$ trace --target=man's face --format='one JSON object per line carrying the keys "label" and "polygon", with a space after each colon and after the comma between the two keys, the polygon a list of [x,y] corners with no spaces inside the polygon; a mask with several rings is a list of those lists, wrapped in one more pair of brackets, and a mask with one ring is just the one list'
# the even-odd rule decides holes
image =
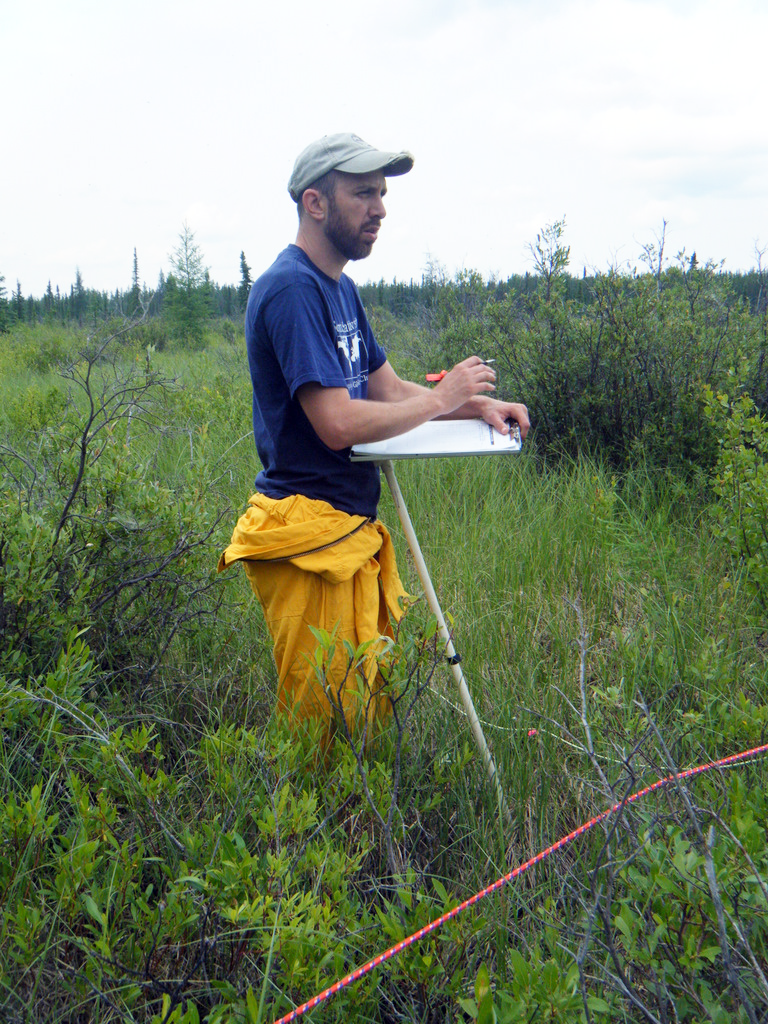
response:
{"label": "man's face", "polygon": [[387,214],[382,200],[387,190],[384,175],[380,170],[366,174],[349,174],[337,171],[334,194],[328,198],[328,211],[324,226],[326,237],[341,255],[348,260],[358,260],[369,256],[375,241],[383,218]]}

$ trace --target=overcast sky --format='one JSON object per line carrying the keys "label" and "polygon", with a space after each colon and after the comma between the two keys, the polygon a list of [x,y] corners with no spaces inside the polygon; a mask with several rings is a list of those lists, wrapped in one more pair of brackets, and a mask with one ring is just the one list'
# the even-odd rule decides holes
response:
{"label": "overcast sky", "polygon": [[4,102],[0,179],[0,271],[9,294],[20,281],[22,294],[42,295],[48,283],[68,291],[78,266],[87,288],[129,289],[135,247],[141,280],[153,288],[186,221],[216,282],[237,284],[241,249],[256,276],[295,235],[296,212],[285,187],[296,155],[309,141],[326,133],[352,130],[380,149],[411,149],[417,161],[411,174],[389,181],[388,215],[371,258],[348,268],[357,281],[419,278],[429,256],[452,273],[463,267],[503,277],[532,268],[527,246],[544,224],[566,217],[572,272],[636,265],[644,244],[655,241],[666,218],[669,257],[684,249],[738,271],[755,266],[755,245],[768,246],[768,120],[765,72],[768,14],[766,0],[435,0],[292,0],[282,3],[253,0],[68,0],[0,0],[0,85]]}

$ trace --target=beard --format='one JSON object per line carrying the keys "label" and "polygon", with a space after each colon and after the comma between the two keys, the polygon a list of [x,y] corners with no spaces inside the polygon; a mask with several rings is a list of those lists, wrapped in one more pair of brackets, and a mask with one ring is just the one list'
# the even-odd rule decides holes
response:
{"label": "beard", "polygon": [[370,255],[375,240],[363,239],[361,235],[363,231],[373,228],[378,227],[378,223],[365,224],[358,230],[352,229],[339,213],[335,202],[332,197],[329,202],[328,217],[325,223],[325,236],[345,259],[355,261],[365,258]]}

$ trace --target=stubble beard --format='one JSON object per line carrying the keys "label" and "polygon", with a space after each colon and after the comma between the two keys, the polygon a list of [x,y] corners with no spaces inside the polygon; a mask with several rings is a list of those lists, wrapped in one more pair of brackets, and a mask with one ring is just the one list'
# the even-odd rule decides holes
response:
{"label": "stubble beard", "polygon": [[[375,240],[367,240],[360,237],[360,233],[350,228],[338,211],[335,201],[331,198],[329,202],[328,217],[325,223],[325,233],[327,238],[345,259],[353,261],[363,259],[370,255]],[[361,231],[369,227],[371,225],[364,225]]]}

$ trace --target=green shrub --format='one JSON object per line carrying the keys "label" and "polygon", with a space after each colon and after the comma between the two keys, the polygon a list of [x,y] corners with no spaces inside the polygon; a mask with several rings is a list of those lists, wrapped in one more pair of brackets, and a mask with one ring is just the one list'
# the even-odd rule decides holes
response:
{"label": "green shrub", "polygon": [[[88,693],[97,667],[81,637],[71,642],[52,671],[21,684],[6,680],[0,703],[0,725],[7,739],[1,755],[10,786],[0,806],[0,947],[14,950],[4,969],[5,996],[0,1003],[20,1017],[31,1010],[51,1022],[98,1018],[99,1006],[117,1007],[125,1019],[141,1022],[165,1015],[174,1020],[241,1021],[262,1000],[270,1019],[303,1001],[379,951],[380,942],[402,936],[456,903],[440,884],[429,895],[414,871],[385,885],[373,882],[379,860],[372,837],[379,816],[360,791],[361,770],[349,745],[337,745],[326,765],[318,763],[317,750],[277,724],[267,731],[225,725],[189,745],[183,765],[173,772],[152,726],[112,727]],[[448,1007],[460,988],[466,943],[478,926],[468,917],[402,958],[386,987],[390,998],[431,988],[430,1005]],[[380,999],[375,976],[340,994],[329,1009],[329,1020],[345,1020],[353,1012],[375,1016]],[[370,756],[361,764],[376,803],[384,807],[393,790],[392,765]]]}
{"label": "green shrub", "polygon": [[705,395],[707,413],[718,434],[719,451],[713,486],[718,500],[712,514],[715,531],[744,570],[747,579],[764,610],[768,609],[768,421],[759,414],[752,399],[744,393],[732,399],[724,392],[715,393],[707,387]]}
{"label": "green shrub", "polygon": [[47,427],[54,426],[60,422],[68,404],[66,393],[57,385],[47,386],[33,382],[22,392],[15,391],[6,401],[4,415],[12,432],[16,437],[36,433]]}
{"label": "green shrub", "polygon": [[204,499],[203,489],[180,496],[156,477],[150,461],[137,461],[133,451],[157,395],[168,383],[134,365],[124,372],[114,363],[104,363],[104,345],[68,370],[70,385],[81,395],[68,400],[61,422],[45,424],[37,435],[26,435],[26,448],[7,446],[2,452],[3,480],[0,509],[0,669],[38,673],[53,665],[71,632],[88,630],[90,646],[103,671],[146,682],[175,638],[215,608],[213,559],[205,549],[217,521],[217,514]]}
{"label": "green shrub", "polygon": [[16,373],[24,369],[39,373],[43,373],[50,369],[57,369],[68,361],[75,355],[78,345],[82,344],[82,332],[72,328],[53,323],[30,325],[18,324],[4,337],[2,349],[2,367],[5,372]]}
{"label": "green shrub", "polygon": [[132,341],[137,351],[146,351],[150,346],[153,351],[163,351],[168,344],[170,337],[170,330],[164,318],[156,316],[143,320],[134,327],[131,333]]}
{"label": "green shrub", "polygon": [[686,472],[711,469],[717,456],[716,436],[703,409],[702,386],[722,387],[731,366],[743,363],[743,377],[763,394],[768,384],[768,372],[760,318],[751,313],[747,302],[736,298],[727,279],[712,263],[701,266],[679,255],[678,265],[656,275],[619,272],[615,267],[590,279],[591,298],[587,302],[568,297],[572,282],[566,272],[570,250],[563,244],[564,221],[545,227],[532,248],[537,274],[535,291],[511,291],[497,299],[478,276],[464,272],[437,292],[431,326],[436,363],[446,367],[471,354],[495,358],[500,396],[528,404],[537,445],[555,453],[589,453],[623,469],[642,460],[648,465]]}

